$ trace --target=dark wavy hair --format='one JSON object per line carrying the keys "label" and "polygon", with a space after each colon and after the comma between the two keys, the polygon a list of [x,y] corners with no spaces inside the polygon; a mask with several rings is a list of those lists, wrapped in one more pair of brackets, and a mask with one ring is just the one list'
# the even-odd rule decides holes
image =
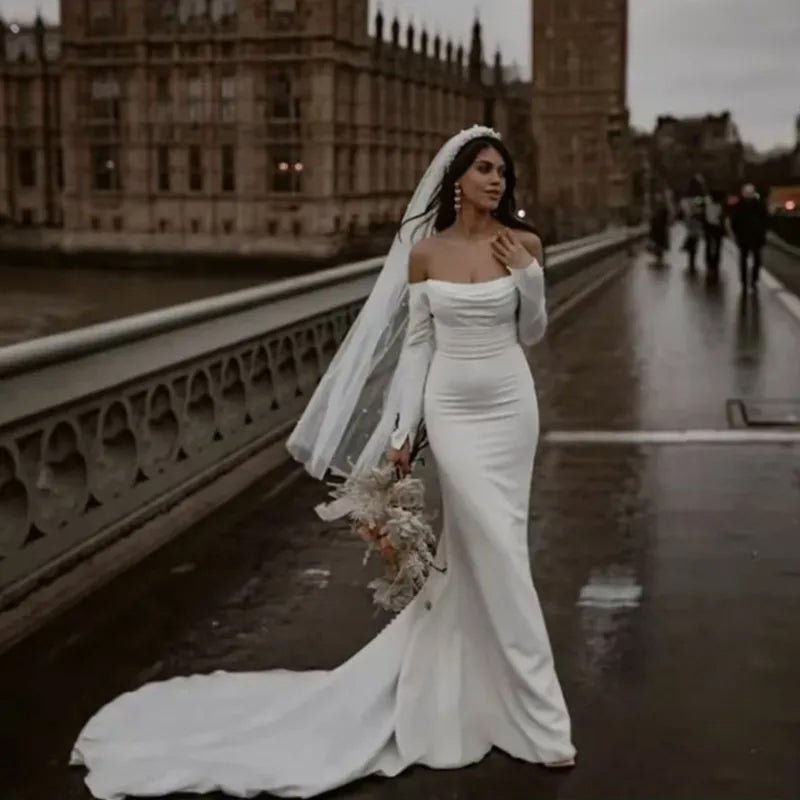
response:
{"label": "dark wavy hair", "polygon": [[419,230],[435,216],[434,231],[440,232],[452,226],[456,221],[455,198],[456,183],[472,166],[479,153],[487,148],[492,148],[499,152],[505,163],[506,186],[497,208],[493,213],[494,217],[505,226],[539,234],[533,226],[516,215],[516,203],[514,195],[517,179],[514,163],[509,150],[500,139],[487,135],[470,140],[458,151],[448,167],[439,185],[433,194],[425,210],[420,214],[406,220],[402,223],[401,228],[414,221],[419,221],[412,234],[412,240]]}

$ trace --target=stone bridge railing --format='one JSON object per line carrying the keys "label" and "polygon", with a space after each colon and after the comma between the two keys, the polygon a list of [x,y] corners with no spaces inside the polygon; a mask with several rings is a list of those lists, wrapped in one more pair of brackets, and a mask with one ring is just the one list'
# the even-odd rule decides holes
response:
{"label": "stone bridge railing", "polygon": [[[283,442],[371,288],[382,261],[376,258],[302,277],[43,338],[0,349],[0,613],[12,609],[35,590],[115,542],[260,451],[272,448],[274,465],[286,460]],[[617,231],[553,247],[548,253],[548,280],[555,281],[628,245],[641,231]]]}

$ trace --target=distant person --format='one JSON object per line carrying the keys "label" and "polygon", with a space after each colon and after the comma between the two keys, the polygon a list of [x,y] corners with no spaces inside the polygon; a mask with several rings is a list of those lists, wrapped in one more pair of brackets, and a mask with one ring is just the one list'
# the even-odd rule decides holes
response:
{"label": "distant person", "polygon": [[705,230],[705,206],[707,191],[704,177],[696,172],[689,181],[687,196],[683,198],[681,210],[686,232],[683,248],[688,257],[688,270],[693,274],[696,269],[696,259],[698,246]]}
{"label": "distant person", "polygon": [[716,280],[719,275],[719,269],[721,258],[721,251],[725,230],[724,226],[725,216],[722,193],[713,190],[705,200],[705,224],[704,228],[706,269],[709,280]]}
{"label": "distant person", "polygon": [[663,262],[664,253],[668,251],[670,246],[669,233],[670,218],[669,207],[666,197],[662,193],[658,193],[654,196],[650,222],[650,245],[658,264]]}
{"label": "distant person", "polygon": [[688,257],[688,268],[691,273],[696,271],[696,259],[698,246],[704,233],[705,223],[705,195],[695,195],[684,198],[682,205],[682,214],[684,221],[686,233],[683,248]]}
{"label": "distant person", "polygon": [[[738,201],[734,206],[731,215],[731,228],[739,249],[740,257],[740,277],[743,292],[748,288],[757,289],[762,257],[762,249],[766,241],[768,214],[765,202],[752,183],[747,183],[742,188]],[[749,264],[752,255],[752,272]]]}

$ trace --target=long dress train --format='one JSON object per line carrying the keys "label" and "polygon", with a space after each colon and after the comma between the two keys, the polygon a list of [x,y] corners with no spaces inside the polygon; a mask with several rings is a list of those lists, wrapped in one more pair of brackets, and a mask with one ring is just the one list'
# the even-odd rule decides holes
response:
{"label": "long dress train", "polygon": [[395,443],[403,442],[423,409],[441,486],[444,528],[438,557],[448,564],[445,574],[434,573],[418,596],[373,641],[333,671],[225,673],[177,678],[148,685],[115,699],[89,721],[73,746],[72,763],[88,766],[87,784],[95,797],[104,799],[221,790],[232,796],[251,797],[264,791],[283,797],[310,797],[373,773],[392,777],[413,763],[451,769],[481,760],[493,746],[528,762],[556,762],[574,757],[568,713],[554,669],[548,636],[530,573],[527,540],[529,489],[538,435],[538,411],[532,378],[521,345],[538,341],[546,325],[543,272],[537,263],[487,283],[465,284],[431,280],[410,286],[410,319],[405,345],[417,377],[408,383]]}

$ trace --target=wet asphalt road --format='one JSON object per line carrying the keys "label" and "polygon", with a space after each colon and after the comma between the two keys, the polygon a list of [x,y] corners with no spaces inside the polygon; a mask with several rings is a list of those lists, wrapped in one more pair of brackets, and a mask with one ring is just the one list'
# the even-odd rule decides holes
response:
{"label": "wet asphalt road", "polygon": [[[533,486],[531,539],[534,576],[551,633],[559,673],[572,714],[580,764],[571,772],[555,775],[496,754],[474,767],[449,773],[415,769],[393,781],[367,780],[331,795],[345,800],[476,800],[480,798],[604,800],[800,798],[800,503],[800,447],[776,444],[645,446],[542,445]],[[268,497],[274,475],[1,659],[0,797],[6,800],[75,800],[87,797],[80,770],[65,767],[71,741],[84,721],[103,702],[146,681],[199,670],[334,667],[386,624],[370,608],[359,542],[315,519],[311,508],[324,494],[316,483],[302,478],[278,497]],[[730,397],[800,400],[800,324],[765,291],[741,304],[734,263],[728,263],[718,288],[686,274],[677,254],[672,266],[656,270],[642,257],[627,273],[557,326],[532,356],[545,430],[641,430],[726,427],[725,402]]]}

